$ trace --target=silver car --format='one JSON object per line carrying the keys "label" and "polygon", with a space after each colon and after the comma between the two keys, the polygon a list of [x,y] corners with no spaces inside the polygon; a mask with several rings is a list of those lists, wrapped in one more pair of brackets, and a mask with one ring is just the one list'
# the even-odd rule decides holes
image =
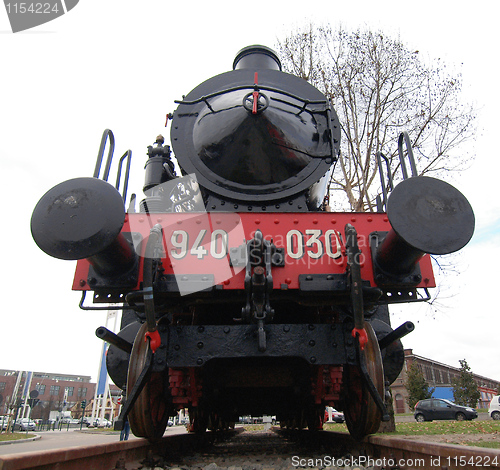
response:
{"label": "silver car", "polygon": [[27,431],[31,431],[35,430],[36,426],[36,424],[33,420],[26,418],[21,418],[16,421],[15,425],[14,430]]}
{"label": "silver car", "polygon": [[9,421],[9,417],[7,416],[0,416],[0,429],[1,431],[5,431],[7,428],[7,426]]}

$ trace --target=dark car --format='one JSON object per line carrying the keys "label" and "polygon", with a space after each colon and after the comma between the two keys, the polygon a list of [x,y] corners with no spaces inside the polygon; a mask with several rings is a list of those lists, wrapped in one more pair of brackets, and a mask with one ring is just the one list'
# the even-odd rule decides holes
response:
{"label": "dark car", "polygon": [[429,399],[421,400],[416,404],[414,414],[415,420],[419,422],[437,420],[458,420],[458,421],[475,419],[478,415],[475,409],[458,405],[446,399]]}

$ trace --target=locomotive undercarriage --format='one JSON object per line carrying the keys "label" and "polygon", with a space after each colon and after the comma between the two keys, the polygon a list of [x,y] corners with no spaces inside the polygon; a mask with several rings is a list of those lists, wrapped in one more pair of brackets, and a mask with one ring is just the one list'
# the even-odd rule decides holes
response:
{"label": "locomotive undercarriage", "polygon": [[[130,420],[134,434],[150,437],[162,432],[161,427],[166,415],[173,414],[175,409],[188,408],[191,416],[190,430],[199,431],[227,428],[242,415],[275,415],[282,426],[315,429],[322,427],[325,406],[333,406],[344,411],[352,434],[359,437],[376,431],[383,416],[384,372],[377,337],[385,337],[390,331],[387,310],[380,306],[369,311],[370,322],[364,324],[368,334],[368,345],[361,354],[357,338],[352,337],[354,322],[348,295],[339,295],[337,306],[311,305],[314,301],[306,294],[296,293],[296,303],[273,291],[268,300],[273,307],[272,321],[262,324],[266,346],[262,349],[260,327],[255,318],[243,321],[240,314],[246,299],[245,292],[220,292],[220,299],[209,304],[191,299],[190,304],[167,309],[168,299],[172,294],[156,292],[158,327],[161,345],[154,354],[145,389],[131,411]],[[128,390],[136,383],[145,365],[148,347],[144,340],[146,325],[135,321],[127,328],[138,331],[129,365]],[[108,354],[108,370],[115,381],[114,373],[123,376],[123,369],[130,361],[124,352],[119,353],[113,345]],[[386,358],[394,380],[402,367],[403,351],[399,339],[394,337],[392,352]],[[155,396],[145,400],[149,389],[154,390]],[[144,316],[138,303],[138,317]],[[121,354],[121,361],[114,361],[115,356]],[[151,401],[157,403],[151,409]],[[367,375],[372,385],[367,384]]]}

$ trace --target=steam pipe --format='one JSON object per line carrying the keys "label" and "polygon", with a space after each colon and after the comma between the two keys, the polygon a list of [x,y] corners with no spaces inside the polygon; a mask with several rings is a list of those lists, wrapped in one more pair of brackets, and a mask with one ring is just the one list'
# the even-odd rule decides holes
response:
{"label": "steam pipe", "polygon": [[407,321],[381,339],[379,342],[379,346],[381,350],[387,347],[396,340],[400,339],[413,331],[415,327],[411,321]]}
{"label": "steam pipe", "polygon": [[97,337],[115,346],[119,349],[129,354],[131,353],[133,345],[129,342],[114,333],[105,327],[102,326],[97,328],[95,333]]}

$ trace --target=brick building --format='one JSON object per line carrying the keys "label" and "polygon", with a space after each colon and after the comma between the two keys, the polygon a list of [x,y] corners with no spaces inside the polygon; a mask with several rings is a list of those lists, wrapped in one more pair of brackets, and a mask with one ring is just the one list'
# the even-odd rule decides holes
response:
{"label": "brick building", "polygon": [[[412,349],[405,349],[405,363],[402,371],[396,380],[391,386],[394,409],[396,413],[404,413],[413,412],[409,407],[407,402],[408,394],[405,386],[407,379],[407,371],[414,362],[424,376],[430,387],[436,387],[432,397],[439,398],[445,398],[453,401],[452,379],[460,375],[460,369],[452,366],[446,365],[430,359],[413,354]],[[492,397],[497,394],[500,386],[500,382],[489,378],[474,374],[474,378],[478,386],[481,396],[477,408],[487,408]]]}
{"label": "brick building", "polygon": [[[66,374],[60,374],[41,372],[31,372],[7,370],[0,369],[0,415],[5,415],[16,409],[15,405],[20,404],[23,396],[28,397],[30,392],[34,390],[38,392],[38,403],[31,411],[31,418],[47,420],[51,411],[70,411],[74,418],[81,418],[81,412],[80,402],[86,400],[85,416],[92,416],[92,404],[95,393],[96,384],[91,382],[91,377]],[[19,409],[19,416],[28,416],[29,407],[25,399]],[[118,397],[121,392],[115,385],[110,384],[111,395]],[[17,384],[17,394],[15,392]],[[112,414],[116,415],[117,411]]]}

